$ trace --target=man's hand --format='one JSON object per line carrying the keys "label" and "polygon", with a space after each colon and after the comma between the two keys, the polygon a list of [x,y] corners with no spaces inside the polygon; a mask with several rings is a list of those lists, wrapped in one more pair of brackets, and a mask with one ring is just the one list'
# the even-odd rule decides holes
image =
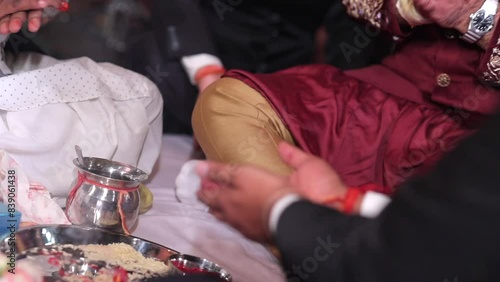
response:
{"label": "man's hand", "polygon": [[321,159],[312,155],[308,154],[293,146],[285,142],[279,143],[279,153],[284,162],[295,170],[289,178],[289,185],[299,194],[303,197],[317,204],[322,204],[326,199],[334,197],[343,198],[347,191],[347,187],[343,183],[339,176],[328,163]]}
{"label": "man's hand", "polygon": [[61,5],[62,0],[0,0],[0,34],[6,34],[19,32],[26,21],[28,21],[28,29],[30,32],[34,32],[38,31],[42,24],[43,9],[49,6],[57,8]]}
{"label": "man's hand", "polygon": [[201,188],[198,193],[198,197],[210,207],[210,212],[220,220],[227,222],[237,229],[244,235],[249,238],[264,243],[271,243],[272,237],[269,228],[269,218],[271,209],[275,202],[280,199],[285,195],[293,192],[287,185],[288,181],[286,177],[276,175],[261,169],[249,166],[241,166],[227,165],[210,162],[201,162],[197,169],[198,173],[202,179]]}
{"label": "man's hand", "polygon": [[431,20],[437,24],[445,28],[452,28],[456,29],[462,33],[466,31],[470,20],[469,16],[481,7],[485,0],[413,0],[415,7],[423,17]]}
{"label": "man's hand", "polygon": [[213,162],[201,162],[196,170],[201,178],[201,188],[198,193],[200,200],[208,205],[211,213],[219,219],[230,224],[249,238],[264,243],[270,243],[271,235],[268,227],[270,212],[274,204],[285,195],[292,193],[296,193],[313,202],[320,204],[325,200],[332,197],[343,197],[347,189],[336,172],[326,162],[319,158],[308,154],[289,144],[282,142],[279,146],[279,152],[284,161],[296,171],[289,176],[277,175],[262,169],[249,166],[242,166],[226,165]]}
{"label": "man's hand", "polygon": [[[470,22],[470,15],[480,9],[485,0],[412,0],[415,7],[422,16],[445,28],[451,28],[456,30],[463,34],[467,32]],[[486,50],[490,44],[493,31],[491,31],[481,38],[476,44],[480,47]],[[500,12],[498,12],[494,20],[497,25],[500,18]]]}

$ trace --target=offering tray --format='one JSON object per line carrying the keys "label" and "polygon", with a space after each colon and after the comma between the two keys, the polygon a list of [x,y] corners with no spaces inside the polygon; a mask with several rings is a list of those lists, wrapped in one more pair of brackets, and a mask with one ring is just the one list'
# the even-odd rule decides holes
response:
{"label": "offering tray", "polygon": [[[111,232],[96,228],[70,225],[42,225],[22,229],[17,232],[15,237],[16,247],[16,260],[20,261],[26,259],[34,260],[44,269],[45,281],[60,281],[55,274],[59,273],[64,263],[68,261],[68,254],[73,260],[85,259],[82,252],[71,250],[64,247],[68,245],[76,246],[83,245],[107,245],[117,243],[123,243],[130,246],[146,258],[152,258],[163,263],[169,267],[169,274],[180,274],[178,270],[172,265],[169,259],[172,256],[180,253],[170,248],[136,237],[124,235]],[[9,238],[5,238],[0,243],[0,251],[7,253],[10,251]]]}

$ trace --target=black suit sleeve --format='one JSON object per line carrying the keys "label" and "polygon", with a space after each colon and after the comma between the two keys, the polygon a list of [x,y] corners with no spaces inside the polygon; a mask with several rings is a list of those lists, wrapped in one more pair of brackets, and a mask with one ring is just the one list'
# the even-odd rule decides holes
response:
{"label": "black suit sleeve", "polygon": [[463,143],[458,149],[445,158],[435,171],[426,177],[412,181],[399,191],[392,202],[378,218],[370,220],[351,217],[305,202],[295,203],[284,212],[279,222],[276,242],[284,258],[284,266],[290,281],[397,282],[415,282],[500,281],[500,187],[498,179],[500,171],[497,165],[500,158],[500,116],[495,116],[483,130]]}
{"label": "black suit sleeve", "polygon": [[153,27],[159,46],[160,52],[166,56],[168,60],[182,58],[180,57],[202,53],[206,53],[216,55],[216,51],[202,12],[199,5],[199,0],[153,0],[152,5],[152,15]]}

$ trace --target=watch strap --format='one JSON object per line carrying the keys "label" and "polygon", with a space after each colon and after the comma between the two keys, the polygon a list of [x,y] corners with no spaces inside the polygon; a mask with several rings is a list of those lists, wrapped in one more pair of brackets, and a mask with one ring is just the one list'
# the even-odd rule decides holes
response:
{"label": "watch strap", "polygon": [[474,30],[469,29],[461,38],[466,42],[471,44],[475,43],[480,40],[483,35],[481,34],[476,33]]}

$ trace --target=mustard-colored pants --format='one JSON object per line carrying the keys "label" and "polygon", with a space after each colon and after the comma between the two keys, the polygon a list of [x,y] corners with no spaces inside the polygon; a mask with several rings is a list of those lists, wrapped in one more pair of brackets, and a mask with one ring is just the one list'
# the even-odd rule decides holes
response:
{"label": "mustard-colored pants", "polygon": [[291,134],[267,100],[258,92],[239,80],[231,78],[222,78],[208,87],[199,97],[192,116],[192,122],[195,136],[206,155],[208,159],[226,163],[239,164],[248,164],[263,168],[272,172],[285,175],[291,173],[292,169],[283,162],[279,156],[277,149],[279,142],[284,140],[294,145],[294,141]]}

